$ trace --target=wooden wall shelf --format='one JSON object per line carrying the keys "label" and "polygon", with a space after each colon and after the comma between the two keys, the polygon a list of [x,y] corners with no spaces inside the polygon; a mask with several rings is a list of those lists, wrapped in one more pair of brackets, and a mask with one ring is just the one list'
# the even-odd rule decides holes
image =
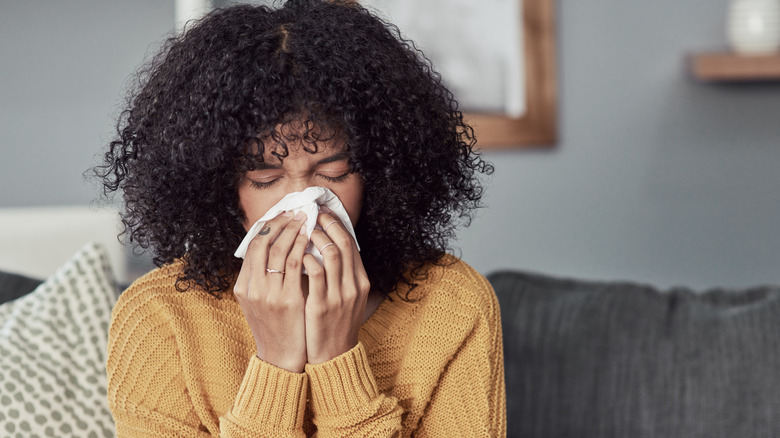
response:
{"label": "wooden wall shelf", "polygon": [[695,78],[704,81],[780,81],[780,54],[757,56],[748,56],[727,52],[720,52],[716,53],[705,53],[690,55],[689,60],[689,70]]}

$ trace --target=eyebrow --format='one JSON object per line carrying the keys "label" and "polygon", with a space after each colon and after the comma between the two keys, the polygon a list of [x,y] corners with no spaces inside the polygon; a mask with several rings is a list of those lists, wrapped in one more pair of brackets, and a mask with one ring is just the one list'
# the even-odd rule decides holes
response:
{"label": "eyebrow", "polygon": [[[319,165],[340,161],[348,159],[348,155],[346,151],[343,151],[319,160],[314,164]],[[270,163],[266,162],[256,163],[255,170],[279,169],[283,167],[281,164]]]}

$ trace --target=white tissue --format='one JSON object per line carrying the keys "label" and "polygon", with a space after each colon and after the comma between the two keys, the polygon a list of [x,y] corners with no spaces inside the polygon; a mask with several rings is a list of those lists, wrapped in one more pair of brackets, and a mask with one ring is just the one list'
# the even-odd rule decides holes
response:
{"label": "white tissue", "polygon": [[[327,188],[319,187],[310,187],[300,192],[296,192],[288,194],[266,212],[249,230],[234,254],[235,257],[244,258],[250,242],[260,231],[266,222],[276,217],[284,211],[289,211],[295,213],[302,211],[307,217],[305,225],[307,237],[311,238],[312,233],[316,225],[320,206],[325,206],[331,210],[331,214],[337,217],[345,228],[355,240],[358,250],[360,249],[349,217],[341,202],[335,194]],[[306,249],[306,253],[312,254],[318,262],[322,265],[322,256],[318,249],[310,242]]]}

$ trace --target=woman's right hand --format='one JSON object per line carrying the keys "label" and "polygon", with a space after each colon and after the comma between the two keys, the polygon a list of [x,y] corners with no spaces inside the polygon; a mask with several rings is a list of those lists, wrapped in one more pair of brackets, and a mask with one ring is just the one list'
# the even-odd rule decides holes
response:
{"label": "woman's right hand", "polygon": [[[305,299],[301,288],[303,257],[308,241],[304,226],[306,218],[305,214],[299,213],[294,216],[287,212],[267,222],[261,231],[250,243],[234,288],[235,295],[253,334],[259,358],[275,366],[297,373],[303,372],[307,359],[305,328]],[[282,272],[268,272],[274,270]]]}

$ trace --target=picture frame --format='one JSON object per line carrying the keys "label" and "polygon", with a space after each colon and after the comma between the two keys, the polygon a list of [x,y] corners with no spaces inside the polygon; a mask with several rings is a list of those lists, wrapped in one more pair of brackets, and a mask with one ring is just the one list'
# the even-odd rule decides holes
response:
{"label": "picture frame", "polygon": [[[490,1],[479,5],[469,3],[465,8],[463,3],[443,0],[352,0],[360,2],[385,16],[425,50],[445,77],[454,80],[450,85],[460,101],[465,120],[474,130],[477,148],[485,149],[536,148],[550,147],[557,142],[557,99],[555,13],[555,0],[500,0],[493,6]],[[489,54],[504,53],[497,58],[486,57],[480,52],[468,53],[486,41],[491,45],[505,40],[506,45]],[[470,39],[476,44],[458,47],[457,39]],[[494,109],[476,109],[485,104],[485,96],[491,96],[489,105]],[[496,13],[518,14],[517,20]],[[494,70],[515,65],[519,70]],[[464,57],[472,57],[472,65],[462,62]],[[507,11],[483,9],[492,7],[505,7]],[[457,82],[448,75],[459,71]],[[497,85],[494,81],[503,77],[506,82]],[[513,77],[524,84],[512,84]],[[513,50],[520,50],[519,56],[515,57]],[[472,86],[469,81],[482,80]]]}
{"label": "picture frame", "polygon": [[500,114],[466,113],[463,118],[474,128],[478,149],[510,149],[514,148],[551,147],[558,141],[557,127],[558,123],[557,110],[557,80],[555,20],[555,0],[522,0],[522,29],[524,52],[526,111],[521,117],[515,118]]}

